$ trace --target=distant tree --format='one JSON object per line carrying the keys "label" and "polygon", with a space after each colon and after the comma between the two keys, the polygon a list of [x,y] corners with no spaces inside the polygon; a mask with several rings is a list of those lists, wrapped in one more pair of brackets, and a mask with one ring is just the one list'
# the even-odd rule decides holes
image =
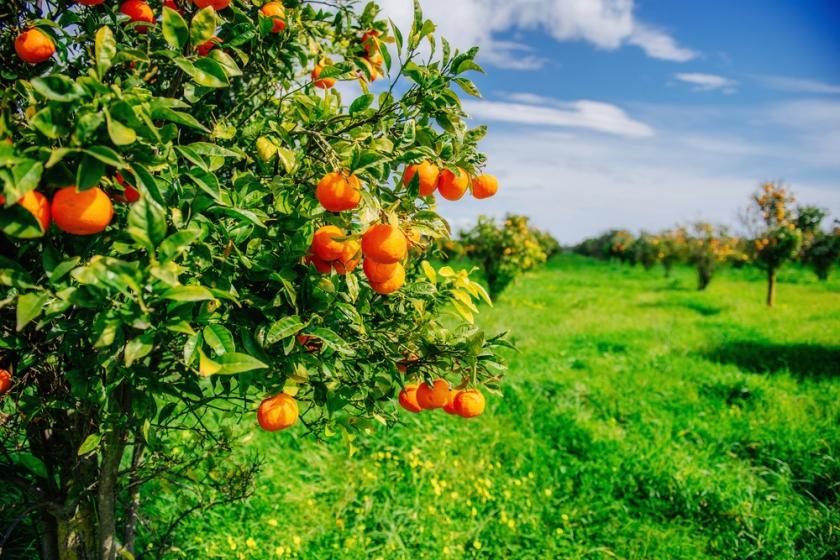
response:
{"label": "distant tree", "polygon": [[691,228],[691,233],[687,241],[687,259],[696,268],[698,275],[698,290],[704,290],[708,286],[719,264],[726,261],[733,255],[736,241],[723,226],[715,226],[709,223],[697,222]]}
{"label": "distant tree", "polygon": [[633,257],[632,258],[633,262],[641,264],[645,270],[650,270],[660,260],[660,240],[658,237],[643,231],[635,241],[632,246]]}
{"label": "distant tree", "polygon": [[621,263],[625,263],[629,262],[633,265],[633,250],[634,236],[627,230],[613,230],[607,233],[606,242],[604,248],[607,258],[617,258]]}
{"label": "distant tree", "polygon": [[669,277],[675,264],[685,261],[688,255],[688,233],[684,227],[680,227],[670,230],[666,230],[657,236],[658,244],[658,259],[661,263],[664,269],[665,277]]}
{"label": "distant tree", "polygon": [[[747,209],[746,220],[752,235],[752,244],[750,250],[753,262],[767,272],[767,291],[766,302],[769,307],[775,304],[777,274],[779,268],[796,254],[802,242],[802,233],[797,227],[797,218],[792,211],[792,205],[795,201],[794,196],[779,183],[765,182],[752,197],[753,204]],[[807,222],[813,222],[813,216]]]}

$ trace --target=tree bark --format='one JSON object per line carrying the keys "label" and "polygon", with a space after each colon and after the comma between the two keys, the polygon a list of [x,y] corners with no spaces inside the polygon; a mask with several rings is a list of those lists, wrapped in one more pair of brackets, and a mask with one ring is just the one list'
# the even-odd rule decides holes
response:
{"label": "tree bark", "polygon": [[116,427],[103,438],[102,457],[100,468],[97,498],[99,556],[101,560],[115,560],[119,546],[116,537],[116,490],[117,476],[125,445],[121,434]]}
{"label": "tree bark", "polygon": [[123,543],[125,550],[133,555],[135,554],[135,549],[136,529],[138,518],[140,502],[140,488],[138,470],[142,457],[144,448],[142,443],[138,442],[134,444],[132,456],[131,470],[129,484],[129,497],[126,512],[125,529]]}
{"label": "tree bark", "polygon": [[767,297],[766,302],[768,307],[772,307],[775,303],[776,289],[776,272],[775,268],[768,268],[767,273],[768,286],[767,287]]}

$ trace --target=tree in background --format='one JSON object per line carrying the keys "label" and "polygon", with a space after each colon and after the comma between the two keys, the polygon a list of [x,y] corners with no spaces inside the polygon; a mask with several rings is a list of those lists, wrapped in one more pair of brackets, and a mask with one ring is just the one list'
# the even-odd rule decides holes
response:
{"label": "tree in background", "polygon": [[802,232],[797,228],[796,217],[791,210],[795,199],[780,183],[765,182],[752,197],[753,204],[747,210],[746,219],[751,235],[751,244],[749,248],[754,263],[767,273],[767,291],[766,302],[769,307],[775,304],[778,269],[786,262],[795,256],[802,242]]}
{"label": "tree in background", "polygon": [[604,247],[608,259],[616,258],[623,264],[628,262],[633,264],[633,251],[634,237],[631,232],[624,230],[612,230],[606,234],[606,243]]}
{"label": "tree in background", "polygon": [[501,225],[491,218],[480,216],[476,225],[468,231],[461,233],[460,237],[466,256],[479,264],[485,275],[491,297],[497,296],[521,273],[546,262],[547,257],[540,243],[537,230],[529,226],[529,217],[515,215],[507,215]]}
{"label": "tree in background", "polygon": [[[380,18],[373,2],[358,12],[342,2],[322,10],[319,3],[229,1],[34,2],[10,0],[0,30],[3,84],[0,99],[0,230],[0,367],[11,374],[0,403],[0,469],[4,523],[28,551],[37,534],[42,558],[130,558],[139,539],[155,557],[170,549],[172,529],[187,514],[248,495],[256,465],[224,459],[235,425],[241,421],[273,431],[296,424],[318,435],[351,434],[396,420],[395,391],[413,379],[492,388],[502,370],[493,353],[501,341],[464,322],[449,329],[440,318],[453,302],[462,309],[485,293],[464,274],[439,274],[415,256],[431,240],[448,236],[448,226],[434,210],[424,177],[402,183],[397,177],[409,163],[448,177],[439,186],[444,196],[458,198],[486,161],[476,146],[485,128],[467,129],[456,89],[478,95],[466,72],[478,69],[475,49],[460,53],[439,38],[416,4],[414,24],[404,34]],[[176,488],[182,512],[170,519],[138,518],[148,481]],[[545,257],[536,241],[511,224],[512,248],[528,247],[515,266],[523,269]],[[332,88],[337,80],[359,80],[363,94],[346,101]],[[373,95],[367,84],[390,75],[405,78]],[[485,180],[480,196],[490,196],[496,186]]]}
{"label": "tree in background", "polygon": [[679,227],[665,231],[657,236],[658,246],[658,253],[657,258],[662,264],[666,278],[670,277],[673,266],[686,260],[688,252],[688,235],[685,227]]}
{"label": "tree in background", "polygon": [[561,252],[562,248],[558,240],[546,230],[541,230],[533,228],[534,233],[542,250],[546,254],[546,258],[550,259]]}
{"label": "tree in background", "polygon": [[719,264],[725,262],[733,255],[736,240],[729,235],[727,228],[720,226],[716,227],[710,223],[698,222],[691,227],[689,236],[687,240],[687,261],[695,267],[698,277],[698,290],[705,290],[709,284]]}
{"label": "tree in background", "polygon": [[644,231],[634,241],[632,247],[632,262],[641,264],[645,270],[649,270],[654,267],[661,257],[660,242],[660,238]]}
{"label": "tree in background", "polygon": [[813,206],[798,206],[796,210],[796,226],[802,233],[802,242],[799,252],[800,261],[806,265],[812,267],[819,280],[824,281],[828,279],[831,267],[840,259],[840,242],[838,242],[838,229],[828,232],[823,230],[822,223],[828,215],[827,211],[821,208]]}

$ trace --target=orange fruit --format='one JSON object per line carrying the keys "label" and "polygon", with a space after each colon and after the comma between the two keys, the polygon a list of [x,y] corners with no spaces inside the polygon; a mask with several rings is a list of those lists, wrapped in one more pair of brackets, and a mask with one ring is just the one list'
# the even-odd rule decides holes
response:
{"label": "orange fruit", "polygon": [[213,36],[212,38],[201,44],[196,46],[195,49],[199,56],[207,56],[212,49],[223,42],[219,37]]}
{"label": "orange fruit", "polygon": [[302,334],[298,334],[296,337],[297,342],[305,348],[307,352],[311,353],[315,352],[319,350],[321,346],[321,341],[315,337],[310,335]]}
{"label": "orange fruit", "polygon": [[125,188],[122,194],[118,193],[113,194],[112,198],[118,202],[126,204],[127,203],[133,203],[138,201],[140,197],[139,191],[131,185],[127,183],[121,174],[118,171],[115,175],[115,181]]}
{"label": "orange fruit", "polygon": [[336,78],[330,77],[319,79],[320,74],[324,67],[322,64],[316,65],[311,74],[314,86],[323,89],[328,89],[333,87],[336,82]]}
{"label": "orange fruit", "polygon": [[104,230],[111,221],[113,214],[113,206],[109,198],[100,188],[96,187],[81,192],[74,186],[69,186],[56,191],[52,203],[52,211],[53,219],[57,227],[67,233],[78,235],[89,235],[98,233]]}
{"label": "orange fruit", "polygon": [[435,165],[428,161],[424,161],[419,164],[407,166],[403,176],[403,185],[408,186],[415,175],[419,173],[419,194],[422,196],[429,196],[436,190],[438,183],[439,173],[439,168]]}
{"label": "orange fruit", "polygon": [[338,274],[345,275],[355,269],[361,260],[359,255],[360,245],[358,241],[354,240],[349,240],[344,243],[344,247],[340,256],[333,264],[334,267]]}
{"label": "orange fruit", "polygon": [[227,8],[232,0],[193,0],[193,3],[199,8],[204,8],[210,6],[217,11]]}
{"label": "orange fruit", "polygon": [[376,30],[369,30],[363,34],[360,42],[368,56],[375,52],[379,52],[379,38],[380,32]]}
{"label": "orange fruit", "polygon": [[448,169],[443,169],[440,173],[438,185],[438,189],[441,195],[446,199],[451,201],[455,201],[462,198],[467,189],[469,182],[469,176],[463,169],[457,168],[457,175]]}
{"label": "orange fruit", "polygon": [[4,369],[0,369],[0,395],[7,393],[11,387],[12,381],[12,375],[8,370]]}
{"label": "orange fruit", "polygon": [[[373,64],[366,58],[361,58],[360,61],[366,68],[370,77],[370,81],[373,82],[379,77],[383,75],[381,68]],[[367,78],[366,77],[363,72],[359,72],[358,74],[361,79]]]}
{"label": "orange fruit", "polygon": [[495,195],[498,190],[498,181],[496,177],[490,174],[483,174],[471,180],[472,188],[472,194],[475,199],[484,199]]}
{"label": "orange fruit", "polygon": [[419,405],[424,409],[432,409],[441,408],[446,405],[449,399],[449,395],[450,389],[449,382],[444,379],[436,379],[431,386],[426,381],[422,382],[417,389],[416,397]]}
{"label": "orange fruit", "polygon": [[331,262],[326,261],[320,258],[315,254],[311,254],[306,256],[305,261],[307,263],[312,263],[318,272],[324,274],[330,274],[332,270],[332,266]]}
{"label": "orange fruit", "polygon": [[361,185],[358,179],[355,175],[346,176],[338,172],[331,172],[324,176],[317,185],[316,196],[323,207],[327,210],[333,212],[339,212],[349,210],[355,208],[359,203],[361,199]]}
{"label": "orange fruit", "polygon": [[370,258],[365,258],[363,264],[363,270],[366,276],[371,283],[380,283],[388,280],[393,277],[396,272],[396,269],[402,265],[398,262],[394,263],[380,263]]}
{"label": "orange fruit", "polygon": [[475,389],[469,389],[460,392],[454,399],[454,408],[457,414],[465,418],[470,418],[481,415],[485,408],[485,399],[482,393]]}
{"label": "orange fruit", "polygon": [[[120,12],[129,17],[132,22],[136,22],[138,21],[151,23],[154,22],[154,13],[148,4],[141,0],[128,0],[120,6]],[[147,26],[137,26],[136,29],[138,33],[145,33],[149,30]]]}
{"label": "orange fruit", "polygon": [[163,2],[163,6],[171,9],[179,13],[179,14],[183,14],[183,12],[177,5],[175,0],[164,0]]}
{"label": "orange fruit", "polygon": [[41,193],[33,190],[28,192],[18,200],[18,204],[30,212],[39,222],[43,231],[48,231],[51,221],[51,211],[50,204],[47,198]]}
{"label": "orange fruit", "polygon": [[37,64],[46,61],[52,56],[55,51],[55,46],[51,38],[45,33],[36,28],[32,28],[18,35],[15,41],[15,49],[20,59],[29,64]]}
{"label": "orange fruit", "polygon": [[378,49],[377,50],[368,55],[366,58],[368,62],[379,70],[380,70],[384,62],[384,57]]}
{"label": "orange fruit", "polygon": [[446,404],[444,405],[443,410],[448,414],[454,415],[458,413],[455,408],[455,399],[460,392],[456,390],[451,389],[449,393],[448,400]]}
{"label": "orange fruit", "polygon": [[298,406],[294,398],[284,393],[281,393],[277,395],[263,400],[258,409],[257,414],[258,423],[263,429],[271,432],[285,429],[290,427],[297,421],[299,414]]}
{"label": "orange fruit", "polygon": [[285,18],[285,9],[281,2],[272,1],[265,4],[260,9],[260,11],[264,16],[273,18],[273,26],[271,32],[273,33],[277,33],[283,30],[286,26],[284,18]]}
{"label": "orange fruit", "polygon": [[343,239],[346,235],[337,226],[331,225],[321,226],[315,233],[312,242],[312,250],[316,256],[325,261],[334,261],[341,257],[345,247],[345,242]]}
{"label": "orange fruit", "polygon": [[405,281],[405,271],[403,267],[400,263],[396,263],[397,267],[393,275],[383,282],[371,282],[371,286],[373,290],[380,294],[386,295],[394,292],[401,288]]}
{"label": "orange fruit", "polygon": [[418,413],[422,411],[422,409],[418,403],[417,398],[417,384],[410,384],[405,386],[404,389],[398,395],[399,404],[406,410],[413,413]]}
{"label": "orange fruit", "polygon": [[365,256],[370,258],[380,263],[387,264],[395,263],[404,259],[407,253],[407,239],[401,230],[397,227],[387,224],[378,224],[369,228],[362,237],[362,250]]}

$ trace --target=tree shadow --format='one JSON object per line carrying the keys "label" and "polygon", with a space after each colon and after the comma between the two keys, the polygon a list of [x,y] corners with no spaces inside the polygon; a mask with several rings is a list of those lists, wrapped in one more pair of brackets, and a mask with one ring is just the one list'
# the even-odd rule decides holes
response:
{"label": "tree shadow", "polygon": [[659,308],[678,308],[691,310],[703,316],[712,316],[720,314],[725,308],[696,301],[661,301],[657,302],[640,304],[640,307]]}
{"label": "tree shadow", "polygon": [[780,344],[764,341],[755,341],[743,340],[728,342],[706,353],[705,358],[720,363],[737,365],[740,369],[755,373],[773,373],[787,371],[801,379],[808,378],[824,378],[840,376],[840,346],[828,346],[813,344]]}

